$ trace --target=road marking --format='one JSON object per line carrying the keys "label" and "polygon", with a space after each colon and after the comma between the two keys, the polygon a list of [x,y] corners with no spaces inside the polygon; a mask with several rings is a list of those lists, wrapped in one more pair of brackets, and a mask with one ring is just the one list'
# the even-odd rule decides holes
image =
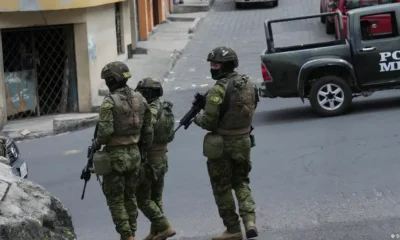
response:
{"label": "road marking", "polygon": [[70,150],[63,152],[63,154],[64,156],[76,154],[82,152],[81,150]]}

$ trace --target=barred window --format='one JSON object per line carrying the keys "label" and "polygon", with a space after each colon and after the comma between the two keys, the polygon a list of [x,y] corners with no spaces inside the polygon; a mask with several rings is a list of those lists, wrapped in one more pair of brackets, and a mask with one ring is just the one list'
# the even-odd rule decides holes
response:
{"label": "barred window", "polygon": [[120,2],[116,3],[115,4],[115,17],[116,33],[117,47],[117,51],[118,55],[122,54],[125,52],[123,40],[123,27],[122,8],[122,3]]}

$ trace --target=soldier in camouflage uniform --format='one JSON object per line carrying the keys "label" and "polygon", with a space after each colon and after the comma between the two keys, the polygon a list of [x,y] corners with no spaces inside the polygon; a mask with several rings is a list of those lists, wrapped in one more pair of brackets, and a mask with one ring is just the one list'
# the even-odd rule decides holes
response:
{"label": "soldier in camouflage uniform", "polygon": [[159,97],[163,96],[163,89],[161,84],[158,80],[150,78],[146,78],[138,83],[136,90],[140,92],[146,99],[150,106],[152,114],[152,121],[154,132],[154,139],[151,147],[147,152],[147,161],[144,170],[144,180],[139,186],[136,194],[139,208],[150,221],[151,225],[150,234],[143,240],[163,240],[176,234],[175,230],[171,226],[168,221],[163,212],[162,196],[164,185],[164,177],[168,170],[167,144],[174,139],[174,117],[172,113],[172,103],[168,101],[160,101]]}
{"label": "soldier in camouflage uniform", "polygon": [[128,68],[123,62],[111,62],[102,69],[101,78],[105,80],[110,92],[110,94],[104,98],[100,108],[98,131],[94,146],[98,151],[101,145],[105,145],[105,150],[110,161],[111,171],[109,174],[103,176],[103,191],[105,196],[117,231],[120,235],[122,240],[134,240],[135,233],[137,229],[137,223],[136,223],[138,212],[135,194],[138,185],[141,160],[138,144],[140,137],[146,147],[150,147],[153,139],[153,131],[151,123],[151,113],[150,108],[145,98],[139,93],[130,88],[126,84],[131,75]]}
{"label": "soldier in camouflage uniform", "polygon": [[[208,91],[204,111],[193,119],[195,124],[208,131],[205,137],[203,145],[203,153],[207,158],[207,166],[213,192],[220,216],[226,229],[222,234],[213,238],[213,240],[239,240],[243,239],[240,223],[231,189],[235,190],[236,197],[239,205],[239,213],[244,225],[247,238],[253,238],[259,236],[255,224],[256,219],[255,212],[255,202],[252,196],[249,186],[250,181],[249,174],[252,168],[252,164],[250,159],[251,141],[250,135],[252,119],[258,100],[257,88],[247,76],[239,74],[233,70],[238,66],[238,59],[236,54],[231,48],[223,47],[217,47],[209,53],[207,59],[210,63],[212,78],[218,82]],[[231,82],[232,90],[229,98],[224,100],[229,82]]]}

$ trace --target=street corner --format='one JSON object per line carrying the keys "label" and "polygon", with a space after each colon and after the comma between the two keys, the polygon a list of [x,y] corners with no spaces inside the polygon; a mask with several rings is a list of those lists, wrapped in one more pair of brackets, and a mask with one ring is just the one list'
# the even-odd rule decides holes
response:
{"label": "street corner", "polygon": [[195,19],[189,28],[188,33],[191,34],[195,33],[198,28],[201,24],[204,19],[204,17],[199,17],[195,18]]}
{"label": "street corner", "polygon": [[97,122],[100,116],[96,113],[85,113],[83,114],[69,114],[61,115],[54,117],[53,122],[53,130],[54,134],[58,134],[71,131],[79,130],[87,128],[94,126]]}
{"label": "street corner", "polygon": [[[190,22],[189,28],[188,29],[188,33],[191,34],[195,33],[201,24],[203,20],[207,17],[208,13],[208,11],[203,11],[205,12],[184,13],[175,13],[171,14],[168,16],[168,20],[174,22]],[[190,40],[192,37],[192,35],[189,35]]]}

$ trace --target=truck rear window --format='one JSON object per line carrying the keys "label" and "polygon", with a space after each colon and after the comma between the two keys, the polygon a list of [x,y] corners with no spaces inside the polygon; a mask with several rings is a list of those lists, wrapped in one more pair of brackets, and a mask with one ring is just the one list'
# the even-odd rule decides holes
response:
{"label": "truck rear window", "polygon": [[399,2],[398,0],[345,0],[344,8],[348,10],[364,7],[374,6],[383,4],[387,4]]}

